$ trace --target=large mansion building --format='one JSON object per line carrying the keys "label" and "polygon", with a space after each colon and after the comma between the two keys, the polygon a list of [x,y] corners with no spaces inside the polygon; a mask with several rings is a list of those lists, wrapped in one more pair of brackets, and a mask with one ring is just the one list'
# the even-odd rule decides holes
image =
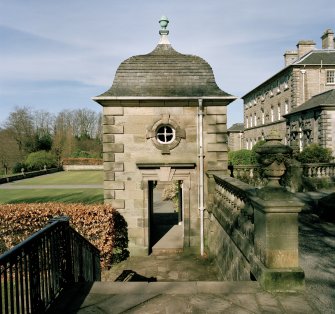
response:
{"label": "large mansion building", "polygon": [[[307,145],[313,142],[317,142],[324,146],[335,146],[334,142],[335,138],[334,132],[335,128],[328,124],[334,124],[335,117],[332,110],[324,111],[320,114],[321,110],[316,111],[315,108],[325,104],[317,104],[317,100],[324,101],[327,95],[327,104],[335,103],[330,97],[334,97],[334,93],[327,93],[326,96],[314,98],[312,102],[308,102],[315,95],[322,94],[335,88],[335,62],[334,33],[331,29],[327,29],[322,36],[322,49],[316,49],[315,43],[309,39],[298,42],[296,51],[287,51],[284,55],[285,67],[261,84],[242,97],[244,101],[244,148],[251,149],[256,142],[263,139],[274,128],[282,134],[283,143],[296,146],[301,150]],[[307,104],[301,112],[298,108],[307,102]],[[297,113],[287,121],[284,117],[289,118],[291,113]],[[314,108],[312,112],[307,109]]]}

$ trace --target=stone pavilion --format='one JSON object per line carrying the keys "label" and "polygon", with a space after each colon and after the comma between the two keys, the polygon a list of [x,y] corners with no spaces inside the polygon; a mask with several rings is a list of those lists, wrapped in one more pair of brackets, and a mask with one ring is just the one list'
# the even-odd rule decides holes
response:
{"label": "stone pavilion", "polygon": [[220,89],[216,83],[212,69],[206,61],[197,56],[180,53],[173,49],[168,38],[168,19],[163,16],[160,21],[160,41],[154,50],[147,54],[133,56],[122,62],[118,68],[111,88],[93,99],[103,107],[103,147],[104,169],[104,199],[123,215],[128,225],[129,248],[131,255],[148,255],[152,248],[151,238],[154,227],[152,217],[153,205],[153,190],[157,183],[173,181],[178,185],[179,221],[180,236],[184,247],[203,252],[204,244],[204,213],[210,196],[208,192],[208,174],[227,171],[227,145],[226,106],[237,98]]}

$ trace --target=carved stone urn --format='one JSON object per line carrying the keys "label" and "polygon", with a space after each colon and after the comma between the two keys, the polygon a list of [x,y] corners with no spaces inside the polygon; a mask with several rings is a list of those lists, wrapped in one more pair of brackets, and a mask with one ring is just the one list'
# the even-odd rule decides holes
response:
{"label": "carved stone urn", "polygon": [[255,151],[257,154],[257,161],[262,167],[263,172],[264,176],[268,179],[266,186],[271,187],[280,187],[279,180],[284,174],[286,170],[286,166],[285,165],[286,161],[290,159],[292,154],[292,148],[281,143],[281,137],[277,130],[272,130],[265,138],[266,143],[256,149]]}

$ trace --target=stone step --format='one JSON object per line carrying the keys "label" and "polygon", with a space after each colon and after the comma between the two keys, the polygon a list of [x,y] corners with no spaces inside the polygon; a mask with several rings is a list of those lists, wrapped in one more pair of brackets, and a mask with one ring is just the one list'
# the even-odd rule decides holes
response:
{"label": "stone step", "polygon": [[108,281],[104,282],[94,282],[89,293],[96,294],[228,294],[235,294],[255,293],[263,291],[257,281],[240,281],[236,282],[226,281],[209,281],[177,282],[173,281],[169,282],[111,282]]}
{"label": "stone step", "polygon": [[152,255],[158,256],[161,255],[177,254],[182,252],[183,250],[183,226],[181,225],[174,225],[164,236],[164,237],[157,242],[152,248]]}
{"label": "stone step", "polygon": [[101,282],[74,284],[66,289],[47,312],[47,314],[74,314],[103,313],[108,314],[125,313],[205,313],[209,311],[213,313],[296,313],[312,314],[319,313],[303,294],[291,294],[276,295],[263,291],[257,282],[253,281],[237,282],[200,281],[186,282],[106,282]]}
{"label": "stone step", "polygon": [[153,246],[152,252],[151,254],[155,256],[166,256],[175,254],[179,254],[183,252],[183,248],[154,248]]}

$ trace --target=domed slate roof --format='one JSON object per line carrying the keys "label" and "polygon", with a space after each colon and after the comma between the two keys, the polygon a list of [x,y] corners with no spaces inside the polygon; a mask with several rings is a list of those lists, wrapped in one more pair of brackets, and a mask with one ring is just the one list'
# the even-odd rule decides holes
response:
{"label": "domed slate roof", "polygon": [[131,57],[122,62],[118,68],[111,88],[106,92],[95,98],[136,97],[212,97],[237,99],[219,88],[216,84],[212,68],[205,60],[197,56],[182,54],[173,49],[167,38],[168,30],[164,29],[160,31],[161,37],[161,41],[151,53]]}
{"label": "domed slate roof", "polygon": [[174,50],[170,44],[159,44],[150,54],[134,56],[122,62],[117,70],[112,87],[106,92],[99,96],[128,96],[149,97],[156,96],[179,97],[224,96],[231,96],[219,88],[216,84],[212,68],[206,61],[197,56],[182,54]]}

